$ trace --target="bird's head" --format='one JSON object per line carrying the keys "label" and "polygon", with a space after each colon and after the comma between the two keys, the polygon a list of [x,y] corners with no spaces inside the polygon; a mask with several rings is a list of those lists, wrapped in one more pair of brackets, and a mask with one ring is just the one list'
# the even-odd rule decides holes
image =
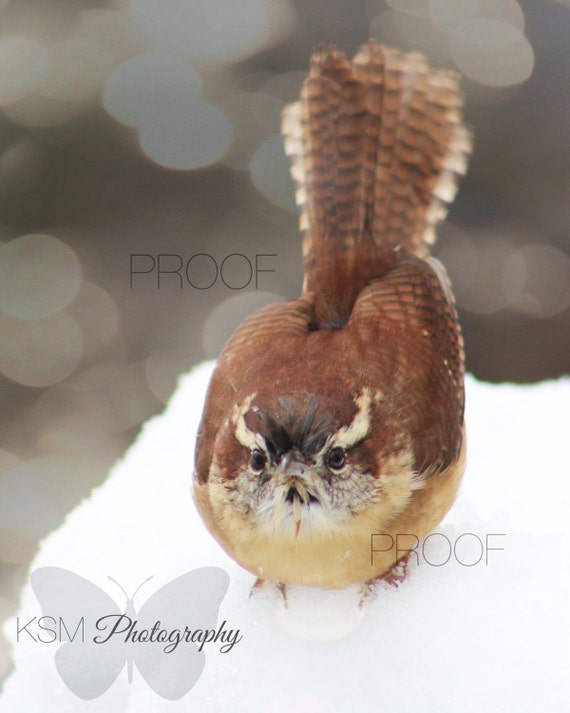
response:
{"label": "bird's head", "polygon": [[[381,497],[378,460],[381,455],[374,437],[373,425],[382,401],[382,393],[366,388],[354,395],[336,393],[331,404],[331,394],[309,394],[305,392],[283,396],[273,400],[255,392],[235,405],[232,413],[216,437],[210,476],[225,488],[227,502],[246,519],[255,521],[256,527],[296,537],[300,534],[333,528],[372,505]],[[409,470],[409,463],[406,459],[405,467]]]}

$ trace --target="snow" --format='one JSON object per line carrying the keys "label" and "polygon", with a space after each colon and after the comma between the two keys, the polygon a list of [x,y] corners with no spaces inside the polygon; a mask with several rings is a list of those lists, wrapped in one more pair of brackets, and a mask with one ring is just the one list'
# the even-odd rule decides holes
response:
{"label": "snow", "polygon": [[[194,442],[212,362],[182,377],[165,413],[149,421],[123,459],[114,467],[107,481],[68,516],[62,527],[45,539],[31,570],[50,565],[67,568],[96,584],[124,608],[124,595],[106,576],[111,574],[129,594],[150,575],[156,575],[134,598],[137,609],[160,587],[185,572],[205,565],[226,569],[231,581],[217,620],[241,632],[242,638],[227,654],[207,645],[205,671],[188,694],[176,701],[164,700],[151,689],[135,669],[131,685],[125,669],[105,694],[91,701],[82,701],[66,688],[54,666],[54,654],[61,643],[43,644],[22,636],[16,643],[16,619],[4,627],[13,644],[16,667],[0,697],[0,711],[79,712],[194,712],[335,713],[348,711],[449,712],[566,711],[570,697],[570,450],[567,443],[570,378],[528,386],[486,384],[467,378],[468,467],[458,501],[411,567],[408,578],[398,589],[382,585],[376,598],[360,609],[358,588],[326,592],[304,587],[289,587],[287,609],[277,589],[269,585],[249,595],[254,578],[226,556],[202,525],[189,494]],[[26,587],[18,615],[20,622],[42,614],[30,585]]]}

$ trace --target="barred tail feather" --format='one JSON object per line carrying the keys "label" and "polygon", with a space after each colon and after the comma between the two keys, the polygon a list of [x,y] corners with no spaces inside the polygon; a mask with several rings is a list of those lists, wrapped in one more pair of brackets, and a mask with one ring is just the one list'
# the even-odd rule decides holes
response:
{"label": "barred tail feather", "polygon": [[[471,134],[462,120],[463,101],[456,76],[448,71],[430,69],[425,58],[419,53],[405,53],[370,42],[361,48],[352,62],[334,48],[322,49],[315,54],[299,100],[285,108],[282,123],[286,152],[291,159],[303,239],[307,290],[352,280],[363,261],[370,260],[372,248],[376,255],[388,254],[396,249],[422,257],[428,255],[435,238],[435,227],[444,217],[457,189],[457,179],[465,172],[471,147]],[[332,252],[352,256],[332,258]],[[328,277],[323,273],[331,270],[337,274]]]}

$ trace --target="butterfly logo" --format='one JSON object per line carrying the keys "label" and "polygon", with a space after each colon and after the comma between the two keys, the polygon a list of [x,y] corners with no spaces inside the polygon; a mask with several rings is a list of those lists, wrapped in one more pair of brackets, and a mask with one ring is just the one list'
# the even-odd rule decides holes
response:
{"label": "butterfly logo", "polygon": [[59,622],[59,628],[54,638],[64,643],[55,653],[56,668],[65,685],[80,699],[92,700],[107,691],[127,664],[129,684],[132,680],[133,664],[150,687],[161,697],[174,701],[187,694],[199,679],[205,665],[204,641],[206,632],[213,631],[218,618],[218,611],[229,586],[229,575],[218,567],[205,567],[188,572],[167,583],[150,596],[137,613],[133,601],[138,592],[152,577],[144,581],[130,598],[116,581],[109,577],[124,593],[127,601],[123,611],[106,592],[88,580],[66,569],[58,567],[42,567],[31,574],[31,587],[41,607],[43,621]]}

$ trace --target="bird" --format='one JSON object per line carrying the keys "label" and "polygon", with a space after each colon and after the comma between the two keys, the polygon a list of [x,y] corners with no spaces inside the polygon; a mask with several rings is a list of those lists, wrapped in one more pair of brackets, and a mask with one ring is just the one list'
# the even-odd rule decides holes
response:
{"label": "bird", "polygon": [[283,108],[282,131],[300,211],[304,280],[300,297],[266,306],[248,316],[232,335],[221,352],[210,381],[196,443],[193,496],[203,522],[225,551],[260,582],[273,581],[280,587],[298,584],[332,590],[359,583],[363,587],[396,577],[410,555],[395,544],[403,534],[422,540],[439,524],[455,500],[465,467],[466,445],[464,418],[464,347],[450,281],[442,264],[430,254],[437,224],[445,217],[471,153],[472,133],[463,120],[464,99],[455,72],[431,68],[422,53],[403,51],[369,40],[351,60],[333,46],[320,46],[314,53],[297,101]]}

